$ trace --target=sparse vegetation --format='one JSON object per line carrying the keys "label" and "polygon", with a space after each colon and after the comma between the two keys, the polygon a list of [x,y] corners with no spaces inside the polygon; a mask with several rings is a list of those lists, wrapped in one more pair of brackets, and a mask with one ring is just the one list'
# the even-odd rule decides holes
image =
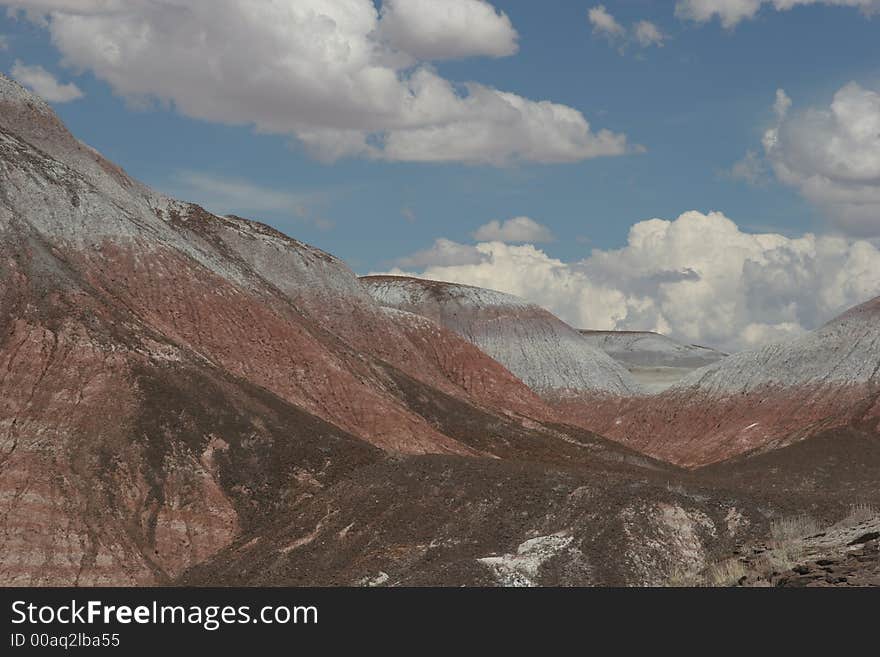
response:
{"label": "sparse vegetation", "polygon": [[773,522],[770,529],[771,537],[778,543],[785,543],[794,540],[817,534],[821,531],[819,523],[813,518],[807,515],[803,514],[802,515],[780,519]]}
{"label": "sparse vegetation", "polygon": [[871,520],[880,516],[880,510],[872,505],[865,503],[859,503],[851,506],[848,514],[841,523],[848,525],[852,525]]}
{"label": "sparse vegetation", "polygon": [[682,570],[676,570],[667,578],[666,587],[726,587],[736,585],[746,574],[746,567],[739,559],[732,558],[713,564],[699,572],[690,572]]}
{"label": "sparse vegetation", "polygon": [[798,563],[803,554],[803,547],[798,543],[792,540],[788,542],[780,544],[765,553],[759,563],[763,566],[758,569],[763,575],[769,575],[773,573],[780,573],[791,569]]}
{"label": "sparse vegetation", "polygon": [[682,484],[678,483],[674,483],[668,482],[666,485],[666,489],[670,492],[679,495],[684,496],[688,496],[688,491]]}
{"label": "sparse vegetation", "polygon": [[714,564],[708,570],[705,577],[706,585],[716,587],[726,587],[736,585],[746,574],[745,565],[738,559],[728,559],[728,560]]}
{"label": "sparse vegetation", "polygon": [[823,526],[814,518],[806,514],[778,519],[770,525],[770,540],[761,555],[751,559],[730,558],[713,564],[699,573],[676,573],[669,578],[668,586],[732,586],[744,581],[750,586],[772,585],[776,576],[784,574],[809,560],[811,538],[818,538],[837,528],[845,529],[880,518],[880,510],[870,503],[858,503],[851,506],[846,516],[832,526]]}
{"label": "sparse vegetation", "polygon": [[765,553],[760,561],[761,567],[757,568],[762,575],[767,576],[789,570],[795,566],[803,556],[804,548],[801,539],[818,534],[822,531],[819,521],[808,515],[802,514],[797,516],[782,518],[771,523],[770,532],[773,542],[772,548]]}
{"label": "sparse vegetation", "polygon": [[694,572],[679,568],[673,571],[668,577],[665,584],[666,587],[675,588],[684,588],[704,586],[702,583],[703,579],[700,573],[694,573]]}

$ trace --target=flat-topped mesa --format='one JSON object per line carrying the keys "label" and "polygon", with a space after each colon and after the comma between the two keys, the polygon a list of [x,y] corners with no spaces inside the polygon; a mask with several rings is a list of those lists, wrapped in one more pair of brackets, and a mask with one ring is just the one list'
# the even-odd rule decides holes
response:
{"label": "flat-topped mesa", "polygon": [[394,276],[370,276],[360,279],[377,303],[427,317],[463,336],[503,365],[539,394],[553,401],[585,395],[617,397],[626,397],[640,393],[641,389],[624,367],[592,345],[574,329],[544,309],[509,294],[466,285]]}
{"label": "flat-topped mesa", "polygon": [[607,435],[656,456],[689,466],[697,466],[727,459],[748,452],[769,450],[807,438],[829,428],[852,426],[874,432],[880,430],[880,300],[879,296],[846,312],[817,329],[789,342],[773,344],[757,350],[735,354],[692,373],[664,393],[630,405],[601,430]]}
{"label": "flat-topped mesa", "polygon": [[603,351],[626,367],[647,392],[655,393],[660,392],[672,386],[694,370],[716,362],[726,357],[725,353],[707,347],[681,343],[657,332],[647,331],[583,330],[579,332],[592,344]]}

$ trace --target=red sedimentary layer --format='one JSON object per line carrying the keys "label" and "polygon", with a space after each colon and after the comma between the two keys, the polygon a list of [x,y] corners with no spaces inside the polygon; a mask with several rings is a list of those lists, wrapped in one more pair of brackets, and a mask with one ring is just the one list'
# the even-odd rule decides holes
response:
{"label": "red sedimentary layer", "polygon": [[[451,331],[424,318],[407,313],[390,311],[392,319],[421,358],[426,358],[452,382],[489,409],[502,410],[514,415],[523,415],[537,420],[558,421],[560,417],[546,402],[498,363],[470,343]],[[408,373],[410,368],[402,366],[391,357],[392,362]]]}
{"label": "red sedimentary layer", "polygon": [[572,402],[563,405],[562,411],[581,424],[650,455],[693,468],[744,454],[775,449],[835,428],[850,427],[876,432],[878,427],[880,384],[880,296],[851,309],[816,330],[788,342],[768,345],[755,351],[736,354],[699,371],[676,386],[658,395],[624,400],[602,406]]}
{"label": "red sedimentary layer", "polygon": [[140,584],[166,581],[225,546],[243,529],[266,513],[280,512],[310,497],[360,463],[376,458],[376,448],[409,454],[482,455],[486,448],[467,445],[412,408],[397,371],[426,385],[418,394],[455,399],[484,422],[501,417],[525,426],[554,415],[524,384],[465,340],[430,324],[414,324],[379,307],[364,293],[354,274],[334,258],[254,222],[211,215],[200,208],[159,198],[73,139],[46,107],[20,98],[24,91],[0,87],[0,151],[5,194],[0,204],[0,582],[10,584]]}
{"label": "red sedimentary layer", "polygon": [[831,428],[869,423],[873,420],[872,430],[877,430],[880,411],[877,393],[866,386],[853,385],[830,388],[768,389],[719,399],[687,392],[662,394],[654,397],[626,399],[587,400],[577,399],[560,402],[557,407],[562,415],[571,421],[654,457],[687,467],[698,467],[754,451],[781,447]]}
{"label": "red sedimentary layer", "polygon": [[[870,386],[763,389],[728,397],[692,390],[647,398],[621,398],[629,390],[626,373],[543,310],[513,313],[504,335],[532,338],[537,325],[545,334],[530,360],[504,339],[496,347],[514,364],[543,363],[543,400],[512,373],[460,335],[425,318],[380,307],[339,260],[255,222],[214,216],[197,207],[160,198],[75,140],[44,105],[32,104],[0,77],[0,173],[5,177],[0,202],[0,584],[143,584],[170,581],[192,565],[204,561],[271,516],[285,517],[387,451],[413,455],[516,456],[575,464],[613,450],[596,438],[540,426],[538,422],[567,422],[600,432],[646,453],[692,467],[751,450],[781,445],[810,431],[855,423],[880,428],[880,398]],[[493,338],[492,325],[510,312],[474,307],[457,317]],[[587,391],[564,384],[582,379]],[[602,364],[597,375],[582,363]]]}

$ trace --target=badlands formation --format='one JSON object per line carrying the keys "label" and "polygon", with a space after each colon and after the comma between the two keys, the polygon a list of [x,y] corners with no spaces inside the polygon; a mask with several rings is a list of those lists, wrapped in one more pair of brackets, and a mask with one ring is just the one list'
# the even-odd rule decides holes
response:
{"label": "badlands formation", "polygon": [[[216,215],[153,191],[71,135],[44,101],[0,75],[0,585],[396,585],[661,585],[707,577],[725,560],[738,559],[752,569],[734,582],[801,582],[782,565],[767,573],[753,564],[780,522],[808,514],[820,524],[844,527],[805,547],[807,583],[870,582],[871,538],[859,543],[857,559],[845,544],[870,535],[870,512],[880,501],[878,300],[870,301],[798,341],[717,360],[659,394],[649,395],[628,357],[653,350],[671,358],[645,367],[692,367],[691,357],[715,357],[689,348],[599,344],[536,306],[496,292],[413,279],[359,278],[340,260],[252,220]],[[829,558],[848,573],[831,578],[818,573]]]}

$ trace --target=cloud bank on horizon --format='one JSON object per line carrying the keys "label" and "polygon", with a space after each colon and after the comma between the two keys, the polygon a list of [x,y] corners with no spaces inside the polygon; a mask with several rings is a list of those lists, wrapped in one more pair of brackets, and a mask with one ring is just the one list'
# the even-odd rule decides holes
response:
{"label": "cloud bank on horizon", "polygon": [[[434,63],[471,58],[507,59],[520,51],[520,35],[509,16],[485,0],[285,0],[0,0],[48,32],[65,65],[75,72],[90,72],[128,100],[167,103],[183,115],[221,124],[252,125],[257,131],[291,137],[325,162],[351,157],[385,161],[503,166],[520,163],[570,163],[639,151],[624,133],[594,128],[576,107],[545,100],[535,100],[485,84],[455,82],[439,73]],[[564,262],[534,245],[554,242],[556,230],[514,210],[473,230],[473,245],[439,237],[430,247],[397,259],[394,271],[500,289],[536,301],[581,328],[654,329],[686,340],[736,350],[795,335],[880,292],[880,225],[880,90],[863,81],[844,84],[826,103],[804,108],[779,88],[771,124],[762,126],[763,138],[726,172],[727,177],[762,186],[772,180],[797,191],[829,220],[829,235],[748,234],[721,213],[686,212],[674,220],[653,219],[634,224],[622,249],[597,249],[580,261]],[[179,182],[218,207],[285,212],[324,230],[333,223],[315,214],[301,194],[256,184],[242,178],[185,171]],[[880,0],[677,0],[673,11],[678,20],[704,25],[715,21],[729,30],[766,12],[784,12],[808,5],[848,8],[869,16],[880,11]],[[603,4],[580,9],[585,31],[619,49],[661,47],[671,38],[667,27],[632,15],[621,21]],[[43,67],[16,61],[12,75],[51,102],[63,103],[85,97],[76,83],[64,83]],[[415,212],[408,205],[400,212],[413,225]]]}
{"label": "cloud bank on horizon", "polygon": [[0,4],[21,8],[25,16],[45,27],[68,66],[92,72],[125,98],[166,101],[186,116],[222,123],[254,125],[258,131],[293,136],[323,161],[353,156],[404,162],[450,162],[501,165],[517,162],[562,163],[623,154],[631,150],[626,135],[604,130],[594,131],[581,112],[563,104],[529,98],[478,83],[457,84],[440,76],[430,62],[469,57],[504,57],[516,53],[518,35],[507,16],[485,0],[384,0],[379,10],[371,0],[191,0],[184,2],[145,0],[8,0]]}
{"label": "cloud bank on horizon", "polygon": [[627,245],[619,249],[595,250],[583,260],[568,263],[551,257],[532,244],[514,245],[494,240],[467,245],[440,238],[431,248],[399,261],[387,274],[416,276],[489,288],[517,295],[547,308],[577,328],[636,330],[655,330],[683,340],[736,351],[796,336],[830,319],[833,315],[880,293],[880,251],[871,241],[809,234],[795,239],[776,234],[748,234],[720,212],[701,213],[691,210],[674,220],[652,219],[631,226]]}

